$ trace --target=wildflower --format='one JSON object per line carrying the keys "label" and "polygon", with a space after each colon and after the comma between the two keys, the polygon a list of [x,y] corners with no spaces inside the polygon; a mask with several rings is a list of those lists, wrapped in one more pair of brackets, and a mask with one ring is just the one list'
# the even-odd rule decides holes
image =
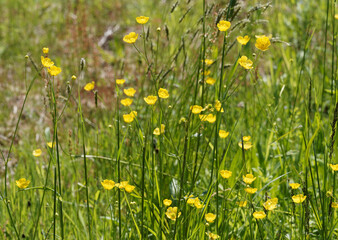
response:
{"label": "wildflower", "polygon": [[203,72],[203,75],[206,76],[210,75],[211,71],[209,70],[207,70]]}
{"label": "wildflower", "polygon": [[134,97],[134,96],[136,92],[137,91],[133,88],[127,88],[129,89],[124,89],[123,91],[126,95],[130,97]]}
{"label": "wildflower", "polygon": [[56,76],[62,72],[60,71],[62,71],[60,67],[52,66],[48,69],[49,74],[52,76]]}
{"label": "wildflower", "polygon": [[188,122],[186,121],[188,120],[184,117],[181,117],[179,121],[179,124],[184,123]]}
{"label": "wildflower", "polygon": [[335,20],[336,18],[338,21],[338,14],[335,14],[334,18],[335,16]]}
{"label": "wildflower", "polygon": [[243,180],[246,184],[250,184],[257,178],[252,175],[253,174],[248,174],[245,176],[243,176]]}
{"label": "wildflower", "polygon": [[231,24],[229,21],[221,20],[217,25],[218,29],[223,32],[228,30],[230,28]]}
{"label": "wildflower", "polygon": [[257,37],[255,46],[260,50],[264,51],[268,50],[269,46],[271,45],[269,37],[268,37],[264,35],[260,36],[255,36]]}
{"label": "wildflower", "polygon": [[49,50],[50,49],[46,47],[45,46],[42,50],[44,54],[48,54]]}
{"label": "wildflower", "polygon": [[131,193],[135,188],[135,186],[127,184],[124,189],[125,189],[126,192]]}
{"label": "wildflower", "polygon": [[160,88],[158,91],[158,96],[161,98],[165,99],[169,97],[169,94],[167,90],[163,88]]}
{"label": "wildflower", "polygon": [[250,194],[254,194],[257,190],[257,188],[249,188],[251,187],[243,189],[248,193]]}
{"label": "wildflower", "polygon": [[248,150],[249,149],[253,147],[251,146],[253,146],[251,142],[244,142],[244,146],[242,146],[242,142],[239,142],[238,145],[240,148],[244,148],[244,150]]}
{"label": "wildflower", "polygon": [[248,70],[253,68],[253,62],[245,56],[242,56],[238,61],[239,64],[244,68]]}
{"label": "wildflower", "polygon": [[205,61],[204,61],[206,65],[210,66],[213,62],[213,60],[211,59],[205,59]]}
{"label": "wildflower", "polygon": [[219,238],[220,238],[220,236],[216,234],[212,233],[208,232],[210,233],[207,233],[207,235],[209,238],[209,240],[215,240]]}
{"label": "wildflower", "polygon": [[276,207],[277,209],[278,198],[275,198],[267,200],[264,204],[263,202],[263,206],[266,210],[271,211],[275,209]]}
{"label": "wildflower", "polygon": [[54,147],[56,143],[54,142],[47,142],[47,146],[50,148],[53,148]]}
{"label": "wildflower", "polygon": [[23,189],[27,188],[30,183],[30,181],[25,179],[26,178],[22,178],[16,181],[16,185],[21,189]]}
{"label": "wildflower", "polygon": [[239,36],[238,35],[237,40],[241,45],[245,45],[249,42],[250,38],[247,34],[246,36],[242,37],[243,36]]}
{"label": "wildflower", "polygon": [[142,24],[144,24],[148,22],[149,18],[150,17],[141,16],[140,17],[136,17],[136,19],[137,23]]}
{"label": "wildflower", "polygon": [[223,178],[227,179],[231,177],[232,176],[232,172],[227,170],[220,170],[220,173]]}
{"label": "wildflower", "polygon": [[242,138],[244,142],[246,142],[250,141],[251,137],[252,136],[243,136]]}
{"label": "wildflower", "polygon": [[116,79],[116,83],[117,85],[121,85],[125,83],[125,79]]}
{"label": "wildflower", "polygon": [[297,203],[301,203],[305,200],[307,196],[304,196],[303,194],[300,194],[292,196],[292,198],[293,202]]}
{"label": "wildflower", "polygon": [[333,165],[335,164],[329,164],[332,170],[334,171],[338,171],[338,164]]}
{"label": "wildflower", "polygon": [[224,108],[223,110],[222,105],[220,101],[218,99],[217,101],[216,99],[215,104],[214,106],[217,111],[219,111],[224,112]]}
{"label": "wildflower", "polygon": [[237,206],[241,207],[245,207],[247,205],[247,201],[240,201],[236,203],[239,205]]}
{"label": "wildflower", "polygon": [[32,154],[33,154],[33,156],[37,157],[41,156],[42,152],[42,150],[41,149],[38,149],[34,150]]}
{"label": "wildflower", "polygon": [[46,57],[46,58],[42,56],[41,57],[41,62],[44,67],[48,68],[53,66],[54,64],[53,60],[52,62],[51,59]]}
{"label": "wildflower", "polygon": [[190,107],[190,111],[191,110],[193,114],[197,114],[202,113],[200,112],[204,109],[200,106],[198,105],[194,105]]}
{"label": "wildflower", "polygon": [[329,197],[333,197],[333,193],[332,190],[328,190],[330,191],[327,191],[326,195],[329,199]]}
{"label": "wildflower", "polygon": [[158,98],[156,97],[158,96],[153,96],[152,95],[145,97],[144,100],[148,105],[154,105],[156,102]]}
{"label": "wildflower", "polygon": [[216,218],[216,215],[212,213],[207,213],[205,216],[206,221],[210,223],[213,223]]}
{"label": "wildflower", "polygon": [[123,39],[123,41],[127,42],[125,43],[129,43],[131,44],[135,43],[138,37],[138,34],[134,33],[136,32],[133,32],[129,33],[130,34],[124,36]]}
{"label": "wildflower", "polygon": [[166,216],[170,219],[174,221],[176,221],[176,219],[180,217],[181,213],[180,211],[177,215],[177,209],[178,211],[177,207],[169,207],[166,212]]}
{"label": "wildflower", "polygon": [[125,106],[130,106],[132,104],[133,100],[129,98],[126,98],[121,100],[121,104]]}
{"label": "wildflower", "polygon": [[266,217],[266,213],[265,215],[264,211],[257,211],[253,213],[254,218],[258,219],[262,219]]}
{"label": "wildflower", "polygon": [[161,30],[161,28],[159,27],[156,29],[159,33]]}
{"label": "wildflower", "polygon": [[172,200],[166,199],[164,199],[163,202],[164,205],[168,207],[172,204]]}
{"label": "wildflower", "polygon": [[338,203],[334,202],[332,202],[331,207],[337,209],[338,207]]}
{"label": "wildflower", "polygon": [[128,181],[123,181],[119,183],[117,183],[114,185],[120,189],[124,189],[128,184]]}
{"label": "wildflower", "polygon": [[204,206],[201,202],[199,198],[197,197],[194,202],[194,206],[198,209],[202,208]]}
{"label": "wildflower", "polygon": [[137,111],[131,111],[130,114],[133,118],[137,117]]}
{"label": "wildflower", "polygon": [[74,80],[76,80],[77,77],[74,75],[72,75],[71,79]]}
{"label": "wildflower", "polygon": [[210,114],[208,114],[205,119],[207,121],[210,123],[214,123],[216,120],[216,115]]}
{"label": "wildflower", "polygon": [[300,186],[300,184],[298,183],[289,183],[289,186],[293,189],[298,189]]}
{"label": "wildflower", "polygon": [[192,206],[193,206],[195,202],[195,198],[188,198],[187,203],[188,204]]}
{"label": "wildflower", "polygon": [[160,132],[159,128],[155,128],[153,132],[153,134],[159,136],[157,135],[161,135],[160,134],[165,132],[165,125],[163,124],[161,124],[161,130]]}
{"label": "wildflower", "polygon": [[212,85],[214,85],[216,81],[216,79],[209,77],[208,76],[206,80],[205,80],[207,84]]}
{"label": "wildflower", "polygon": [[85,91],[89,91],[93,90],[95,86],[95,82],[93,80],[91,83],[87,83],[84,88]]}
{"label": "wildflower", "polygon": [[224,138],[228,137],[229,133],[230,132],[226,132],[225,130],[219,130],[219,136],[220,138]]}
{"label": "wildflower", "polygon": [[123,119],[126,123],[130,123],[133,122],[134,118],[134,115],[132,114],[123,114]]}
{"label": "wildflower", "polygon": [[102,180],[101,185],[105,188],[103,189],[109,190],[113,189],[115,186],[115,182],[111,180],[107,180],[107,179],[103,181]]}

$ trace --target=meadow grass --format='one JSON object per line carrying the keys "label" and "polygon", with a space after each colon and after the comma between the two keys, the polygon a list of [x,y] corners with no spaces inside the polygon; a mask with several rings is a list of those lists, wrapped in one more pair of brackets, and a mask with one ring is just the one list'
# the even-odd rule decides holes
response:
{"label": "meadow grass", "polygon": [[336,2],[332,0],[318,1],[209,0],[163,1],[152,0],[138,1],[22,1],[0,0],[2,11],[0,18],[0,101],[4,103],[0,112],[0,175],[0,239],[280,239],[338,239],[337,196],[337,133],[338,108],[337,85]]}

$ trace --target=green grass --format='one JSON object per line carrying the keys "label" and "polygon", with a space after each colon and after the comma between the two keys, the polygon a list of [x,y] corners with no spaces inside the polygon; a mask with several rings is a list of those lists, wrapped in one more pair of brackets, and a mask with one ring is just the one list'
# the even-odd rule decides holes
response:
{"label": "green grass", "polygon": [[[219,234],[220,239],[338,239],[337,209],[332,207],[337,202],[336,195],[337,175],[328,164],[338,164],[336,124],[338,116],[337,79],[337,55],[335,7],[334,0],[320,1],[218,1],[214,0],[168,1],[147,0],[143,1],[20,1],[0,0],[2,13],[0,19],[0,100],[3,104],[0,113],[0,148],[1,152],[0,173],[0,239],[150,239],[209,239],[209,233]],[[49,47],[49,56],[63,72],[53,78],[40,62],[43,47]],[[105,178],[117,182],[127,181],[136,188],[130,193],[117,187],[106,191],[101,183]],[[203,113],[216,115],[215,123],[203,121],[189,109],[193,105],[201,105],[204,109]],[[256,35],[271,35],[271,46],[264,52],[255,47]],[[156,94],[161,87],[169,91],[169,99],[159,98],[154,105],[147,105],[143,98]],[[130,107],[123,106],[119,101],[127,96],[122,91],[130,86],[137,90]],[[252,196],[243,190],[249,186],[243,180],[243,174],[252,173],[256,178],[250,186],[258,189]],[[171,207],[177,207],[181,215],[174,221],[170,219],[164,199],[172,200]],[[243,54],[253,61],[253,69],[247,71],[237,61]],[[232,26],[226,33],[218,31],[216,22],[228,19]],[[278,198],[277,208],[272,211],[265,210],[262,204],[271,198]],[[134,45],[123,42],[123,37],[133,31],[140,35]],[[252,148],[245,150],[238,146],[244,136],[251,136]],[[18,189],[15,181],[22,177],[31,181],[26,189]],[[123,115],[137,110],[137,117],[130,123],[125,123]],[[236,41],[236,36],[251,36],[248,45],[242,46]],[[210,77],[217,79],[214,85],[207,85],[203,73],[210,69]],[[149,16],[149,22],[142,26],[136,23],[135,18],[140,15]],[[293,203],[292,196],[303,193],[307,199],[302,203]],[[205,216],[209,212],[217,215],[214,223],[207,223]],[[188,204],[188,198],[200,199],[201,208]],[[267,216],[260,220],[254,218],[252,213],[263,210]],[[230,170],[232,175],[228,180],[221,177],[219,170]],[[96,82],[94,90],[87,92],[82,88],[92,81]],[[98,44],[109,28],[113,32],[103,44]],[[216,100],[220,101],[225,112],[215,111],[214,104]],[[166,131],[158,136],[153,134],[154,128],[161,128],[163,123]],[[219,137],[218,130],[226,130],[230,135],[224,139]],[[39,148],[43,151],[41,157],[33,157],[32,151]],[[294,182],[301,183],[300,188],[293,190],[288,184]],[[116,79],[126,79],[125,85],[116,85]],[[208,67],[202,59],[211,59],[215,62]],[[238,201],[248,201],[245,207],[238,207]],[[55,142],[54,148],[47,147],[46,142]]]}

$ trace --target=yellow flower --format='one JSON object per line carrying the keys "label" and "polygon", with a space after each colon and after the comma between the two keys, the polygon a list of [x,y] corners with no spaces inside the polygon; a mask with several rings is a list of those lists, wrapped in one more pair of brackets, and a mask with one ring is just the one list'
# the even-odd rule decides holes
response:
{"label": "yellow flower", "polygon": [[47,146],[50,148],[53,148],[54,147],[56,143],[54,142],[55,143],[51,142],[47,142]]}
{"label": "yellow flower", "polygon": [[231,24],[229,21],[221,20],[217,25],[218,29],[223,32],[228,30],[230,28]]}
{"label": "yellow flower", "polygon": [[253,174],[248,174],[245,176],[243,176],[243,180],[246,184],[250,184],[257,178],[252,175]]}
{"label": "yellow flower", "polygon": [[245,207],[247,205],[247,201],[240,201],[236,203],[239,205],[237,206],[241,207]]}
{"label": "yellow flower", "polygon": [[205,119],[207,121],[210,123],[214,123],[216,120],[216,115],[210,114],[208,114]]}
{"label": "yellow flower", "polygon": [[119,183],[117,183],[114,185],[120,189],[124,189],[128,184],[129,186],[128,181],[123,181]]}
{"label": "yellow flower", "polygon": [[243,141],[246,142],[250,141],[251,137],[252,136],[243,136]]}
{"label": "yellow flower", "polygon": [[329,164],[332,170],[334,171],[338,171],[338,164],[333,165],[335,164]]}
{"label": "yellow flower", "polygon": [[216,234],[212,233],[208,232],[210,233],[207,233],[207,235],[209,238],[209,240],[215,240],[219,238],[220,238],[220,236]]}
{"label": "yellow flower", "polygon": [[59,67],[57,67],[53,65],[54,66],[51,66],[48,70],[48,71],[51,76],[56,76],[62,72],[61,68]]}
{"label": "yellow flower", "polygon": [[177,215],[177,211],[178,211],[177,207],[169,207],[166,212],[166,216],[170,219],[174,221],[176,221],[176,219],[180,217],[181,213],[180,211]]}
{"label": "yellow flower", "polygon": [[111,180],[107,180],[107,179],[103,181],[102,180],[101,185],[105,188],[103,189],[109,190],[113,189],[115,186],[115,182]]}
{"label": "yellow flower", "polygon": [[257,190],[257,188],[246,188],[244,189],[247,193],[251,194],[254,194]]}
{"label": "yellow flower", "polygon": [[50,49],[46,47],[45,46],[42,50],[44,54],[48,54],[49,50]]}
{"label": "yellow flower", "polygon": [[260,50],[264,51],[268,50],[269,46],[271,45],[269,37],[265,36],[266,35],[263,35],[259,36],[255,36],[257,37],[255,46]]}
{"label": "yellow flower", "polygon": [[127,184],[125,187],[125,191],[129,193],[131,193],[135,188],[135,186]]}
{"label": "yellow flower", "polygon": [[298,183],[289,183],[289,186],[293,189],[298,189],[300,186],[300,184]]}
{"label": "yellow flower", "polygon": [[203,108],[201,106],[197,105],[194,105],[190,107],[190,111],[191,110],[193,114],[197,114],[201,113],[201,112]]}
{"label": "yellow flower", "polygon": [[30,183],[30,181],[25,179],[26,178],[22,178],[16,181],[16,185],[21,189],[27,188]]}
{"label": "yellow flower", "polygon": [[117,85],[121,85],[125,83],[125,79],[116,79],[116,83]]}
{"label": "yellow flower", "polygon": [[188,204],[192,206],[193,206],[195,202],[195,198],[188,198],[187,203]]}
{"label": "yellow flower", "polygon": [[216,79],[209,77],[207,77],[206,82],[206,83],[210,85],[214,85],[216,81]]}
{"label": "yellow flower", "polygon": [[74,80],[76,80],[77,77],[74,75],[72,75],[71,79]]}
{"label": "yellow flower", "polygon": [[239,142],[238,145],[240,148],[244,148],[244,150],[248,150],[249,149],[253,147],[251,146],[253,146],[251,142],[244,142],[244,146],[242,146],[242,142]]}
{"label": "yellow flower", "polygon": [[207,213],[205,216],[206,221],[210,223],[213,223],[216,218],[216,215],[212,213]]}
{"label": "yellow flower", "polygon": [[121,104],[125,106],[130,106],[132,104],[133,100],[129,98],[126,98],[121,100]]}
{"label": "yellow flower", "polygon": [[331,207],[337,209],[338,207],[338,203],[334,202],[332,202]]}
{"label": "yellow flower", "polygon": [[135,118],[137,117],[137,111],[131,111],[130,115]]}
{"label": "yellow flower", "polygon": [[307,196],[304,196],[303,194],[300,194],[292,196],[292,198],[293,202],[297,203],[301,203],[305,200]]}
{"label": "yellow flower", "polygon": [[194,206],[198,209],[200,209],[204,206],[201,202],[199,198],[197,197],[194,202]]}
{"label": "yellow flower", "polygon": [[164,205],[168,207],[172,204],[172,200],[166,199],[164,199],[163,202]]}
{"label": "yellow flower", "polygon": [[141,16],[140,17],[136,17],[136,19],[137,23],[142,24],[144,24],[148,22],[149,18],[150,17]]}
{"label": "yellow flower", "polygon": [[213,62],[213,60],[211,59],[205,59],[205,61],[204,61],[206,65],[210,66]]}
{"label": "yellow flower", "polygon": [[46,58],[42,56],[41,57],[41,62],[44,67],[48,68],[54,65],[54,62],[51,61],[51,59],[46,57]]}
{"label": "yellow flower", "polygon": [[227,170],[220,170],[220,173],[223,178],[227,179],[231,177],[232,176],[232,172]]}
{"label": "yellow flower", "polygon": [[242,56],[238,61],[238,62],[243,68],[248,69],[248,70],[253,68],[253,62],[245,56]]}
{"label": "yellow flower", "polygon": [[134,33],[136,32],[133,32],[129,33],[130,34],[124,36],[123,41],[127,43],[131,43],[129,44],[135,43],[138,37],[138,34]]}
{"label": "yellow flower", "polygon": [[228,137],[229,133],[230,132],[226,132],[225,130],[219,130],[219,134],[220,138],[224,138]]}
{"label": "yellow flower", "polygon": [[218,99],[217,101],[216,99],[215,104],[214,106],[217,111],[219,111],[224,112],[224,108],[223,110],[222,105],[220,101]]}
{"label": "yellow flower", "polygon": [[258,219],[262,219],[266,217],[266,213],[265,215],[264,211],[257,211],[253,213],[254,218]]}
{"label": "yellow flower", "polygon": [[133,114],[123,114],[123,118],[124,122],[129,123],[133,122],[133,121],[135,117],[135,115]]}
{"label": "yellow flower", "polygon": [[338,14],[335,14],[334,18],[335,16],[335,20],[336,18],[338,21]]}
{"label": "yellow flower", "polygon": [[156,97],[158,96],[153,96],[152,95],[145,97],[144,100],[148,105],[154,105],[156,102],[158,98]]}
{"label": "yellow flower", "polygon": [[161,130],[160,132],[159,128],[155,128],[153,132],[154,135],[160,135],[160,134],[165,132],[165,125],[163,124],[161,124]]}
{"label": "yellow flower", "polygon": [[125,89],[123,90],[126,95],[130,97],[133,97],[135,95],[136,91],[134,88],[127,88],[129,89]]}
{"label": "yellow flower", "polygon": [[169,94],[167,90],[163,88],[160,88],[158,91],[158,96],[161,98],[165,99],[169,97]]}
{"label": "yellow flower", "polygon": [[32,154],[33,154],[33,156],[37,157],[41,156],[42,152],[42,150],[41,149],[38,149],[34,150]]}
{"label": "yellow flower", "polygon": [[277,209],[278,198],[275,198],[267,200],[264,204],[263,202],[263,206],[266,210],[271,211],[275,209],[276,207]]}
{"label": "yellow flower", "polygon": [[246,36],[242,37],[243,36],[239,36],[238,35],[237,40],[241,45],[245,45],[249,42],[250,38],[247,34]]}
{"label": "yellow flower", "polygon": [[207,76],[210,75],[211,71],[209,70],[207,70],[203,72],[203,75]]}
{"label": "yellow flower", "polygon": [[95,86],[95,82],[93,80],[91,83],[87,83],[84,88],[85,91],[89,91],[93,90]]}

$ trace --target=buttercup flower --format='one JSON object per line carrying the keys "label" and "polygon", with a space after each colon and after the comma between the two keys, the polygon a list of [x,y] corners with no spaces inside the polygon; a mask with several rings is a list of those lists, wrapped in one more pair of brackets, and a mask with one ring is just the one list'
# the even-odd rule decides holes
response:
{"label": "buttercup flower", "polygon": [[180,217],[181,213],[180,211],[177,215],[177,211],[178,211],[177,207],[169,207],[166,212],[166,216],[170,219],[174,221],[176,221],[176,219]]}
{"label": "buttercup flower", "polygon": [[251,194],[254,194],[257,190],[257,188],[246,188],[244,189],[247,193]]}
{"label": "buttercup flower", "polygon": [[213,62],[213,60],[211,59],[205,59],[205,61],[204,61],[206,65],[210,66]]}
{"label": "buttercup flower", "polygon": [[148,22],[149,18],[150,17],[141,16],[140,17],[136,17],[136,19],[137,23],[142,24],[144,24]]}
{"label": "buttercup flower", "polygon": [[23,189],[27,188],[30,183],[30,181],[25,179],[26,178],[22,178],[16,181],[16,185],[21,189]]}
{"label": "buttercup flower", "polygon": [[192,206],[193,206],[195,202],[195,198],[188,198],[187,203],[188,204]]}
{"label": "buttercup flower", "polygon": [[329,165],[333,171],[338,171],[338,164],[333,165],[335,164],[329,164]]}
{"label": "buttercup flower", "polygon": [[85,91],[89,91],[93,90],[95,86],[95,82],[93,80],[91,83],[87,83],[84,88]]}
{"label": "buttercup flower", "polygon": [[164,205],[168,207],[172,204],[172,200],[166,199],[164,199],[163,202]]}
{"label": "buttercup flower", "polygon": [[169,94],[167,90],[163,88],[160,88],[158,91],[158,96],[161,98],[165,99],[169,97]]}
{"label": "buttercup flower", "polygon": [[243,176],[243,180],[246,184],[250,184],[257,178],[252,175],[253,174],[248,174],[245,176]]}
{"label": "buttercup flower", "polygon": [[229,133],[230,132],[226,132],[225,130],[219,130],[219,136],[220,138],[224,138],[228,137]]}
{"label": "buttercup flower", "polygon": [[50,49],[46,47],[45,46],[42,50],[44,54],[48,54],[49,50]]}
{"label": "buttercup flower", "polygon": [[76,80],[77,77],[74,75],[72,75],[71,79],[74,80]]}
{"label": "buttercup flower", "polygon": [[133,100],[129,98],[126,98],[121,100],[121,104],[125,106],[130,106],[132,104]]}
{"label": "buttercup flower", "polygon": [[47,142],[47,146],[50,148],[53,148],[54,147],[56,143],[54,142],[55,143],[51,142]]}
{"label": "buttercup flower", "polygon": [[116,83],[117,85],[121,85],[125,83],[125,79],[116,79]]}
{"label": "buttercup flower", "polygon": [[123,181],[119,183],[117,183],[114,185],[120,189],[124,189],[128,184],[128,181]]}
{"label": "buttercup flower", "polygon": [[255,47],[259,49],[260,50],[264,51],[268,50],[270,45],[271,45],[269,37],[268,37],[264,35],[260,36],[255,36],[257,37]]}
{"label": "buttercup flower", "polygon": [[134,118],[135,118],[134,114],[123,114],[123,118],[124,122],[129,123],[133,122]]}
{"label": "buttercup flower", "polygon": [[42,150],[40,149],[35,149],[32,154],[33,154],[33,156],[37,157],[41,156],[42,152]]}
{"label": "buttercup flower", "polygon": [[209,236],[209,240],[215,240],[220,238],[220,236],[216,234],[209,232],[210,233],[207,233],[208,238]]}
{"label": "buttercup flower", "polygon": [[130,97],[134,97],[134,96],[136,92],[137,91],[133,88],[127,88],[129,89],[124,89],[123,91],[126,95]]}
{"label": "buttercup flower", "polygon": [[219,111],[224,112],[224,108],[223,110],[222,105],[220,101],[218,99],[217,101],[216,99],[215,104],[214,106],[217,111]]}
{"label": "buttercup flower", "polygon": [[49,68],[48,69],[49,74],[52,76],[56,76],[62,72],[61,68],[59,67],[57,67],[53,65],[54,66],[52,66]]}
{"label": "buttercup flower", "polygon": [[163,124],[161,124],[161,130],[160,132],[159,128],[155,128],[153,132],[154,135],[160,135],[160,134],[165,132],[165,125]]}
{"label": "buttercup flower", "polygon": [[208,76],[206,80],[205,80],[207,84],[212,85],[214,85],[216,81],[216,79],[209,77]]}
{"label": "buttercup flower", "polygon": [[231,24],[229,21],[221,20],[217,25],[218,29],[223,32],[228,30],[230,28]]}
{"label": "buttercup flower", "polygon": [[153,96],[152,95],[145,97],[144,100],[148,105],[154,105],[156,102],[158,98],[156,97],[158,96]]}
{"label": "buttercup flower", "polygon": [[127,184],[125,187],[125,191],[129,193],[131,193],[135,188],[135,186]]}
{"label": "buttercup flower", "polygon": [[249,149],[253,147],[251,146],[253,146],[251,142],[244,142],[244,146],[242,146],[242,142],[239,142],[238,145],[240,148],[244,148],[244,150],[248,150]]}
{"label": "buttercup flower", "polygon": [[252,136],[243,136],[243,141],[245,142],[250,141],[251,137]]}
{"label": "buttercup flower", "polygon": [[292,196],[292,198],[293,202],[297,203],[301,203],[305,200],[307,196],[304,196],[303,194],[300,194]]}
{"label": "buttercup flower", "polygon": [[293,189],[298,189],[300,186],[300,184],[298,183],[289,183],[289,186]]}
{"label": "buttercup flower", "polygon": [[131,110],[130,115],[135,118],[136,116],[137,118],[137,111],[132,111]]}
{"label": "buttercup flower", "polygon": [[231,177],[232,176],[232,172],[227,170],[220,170],[220,173],[223,178],[227,179]]}
{"label": "buttercup flower", "polygon": [[41,62],[44,67],[48,68],[53,66],[54,64],[55,63],[51,61],[51,59],[46,57],[46,58],[42,56],[41,57]]}
{"label": "buttercup flower", "polygon": [[210,75],[211,71],[209,70],[207,70],[203,72],[203,75],[207,76]]}
{"label": "buttercup flower", "polygon": [[247,201],[238,201],[240,202],[236,202],[239,207],[245,207],[247,205]]}
{"label": "buttercup flower", "polygon": [[105,188],[103,189],[109,190],[113,189],[115,186],[115,182],[111,180],[107,180],[107,179],[103,181],[102,180],[101,185]]}
{"label": "buttercup flower", "polygon": [[202,113],[200,112],[204,109],[200,106],[198,105],[194,105],[190,107],[190,111],[191,110],[193,114],[197,114]]}
{"label": "buttercup flower", "polygon": [[277,209],[278,198],[275,198],[267,200],[264,204],[263,202],[263,206],[266,210],[271,211],[275,209],[276,207]]}
{"label": "buttercup flower", "polygon": [[130,34],[124,36],[123,41],[127,43],[131,43],[129,44],[135,43],[138,37],[138,34],[134,33],[136,32],[133,32],[129,33]]}
{"label": "buttercup flower", "polygon": [[243,36],[239,36],[238,35],[237,40],[241,45],[245,45],[249,42],[250,38],[247,34],[246,36],[242,37]]}
{"label": "buttercup flower", "polygon": [[262,219],[266,217],[266,213],[265,215],[264,211],[257,211],[253,213],[254,218],[258,219]]}
{"label": "buttercup flower", "polygon": [[214,123],[216,120],[216,115],[210,114],[208,114],[203,121],[208,121],[210,123]]}
{"label": "buttercup flower", "polygon": [[253,62],[245,56],[242,56],[238,61],[239,64],[244,68],[248,70],[253,68]]}
{"label": "buttercup flower", "polygon": [[206,221],[210,223],[213,223],[216,218],[216,215],[212,213],[207,213],[205,216]]}
{"label": "buttercup flower", "polygon": [[337,209],[338,207],[338,203],[336,202],[332,202],[331,207]]}
{"label": "buttercup flower", "polygon": [[203,205],[198,197],[196,199],[195,197],[194,205],[197,209],[201,209],[204,205]]}

